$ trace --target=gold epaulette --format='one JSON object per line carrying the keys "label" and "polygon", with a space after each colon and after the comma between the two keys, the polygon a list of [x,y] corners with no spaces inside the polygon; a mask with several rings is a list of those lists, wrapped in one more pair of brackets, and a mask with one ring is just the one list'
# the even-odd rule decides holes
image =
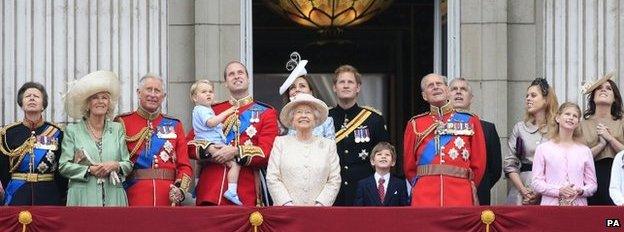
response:
{"label": "gold epaulette", "polygon": [[4,135],[9,128],[22,124],[22,121],[17,121],[19,122],[15,122],[4,126],[5,127],[0,128],[0,134]]}
{"label": "gold epaulette", "polygon": [[128,116],[133,114],[135,112],[133,111],[129,111],[131,112],[127,112],[119,114],[118,115],[114,117],[114,121],[118,121],[118,119],[120,119],[122,117]]}
{"label": "gold epaulette", "polygon": [[409,119],[411,120],[424,116],[428,115],[429,113],[429,111],[422,113],[414,116],[411,118]]}
{"label": "gold epaulette", "polygon": [[378,110],[376,109],[371,106],[360,106],[363,108],[370,111],[375,113],[381,116],[383,114]]}

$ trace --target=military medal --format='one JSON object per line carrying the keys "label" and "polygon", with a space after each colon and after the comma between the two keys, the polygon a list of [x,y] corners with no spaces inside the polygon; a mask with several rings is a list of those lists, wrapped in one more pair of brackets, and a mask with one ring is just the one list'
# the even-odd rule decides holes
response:
{"label": "military medal", "polygon": [[57,150],[57,143],[55,139],[44,135],[39,135],[37,136],[36,137],[36,141],[35,148],[47,150]]}
{"label": "military medal", "polygon": [[171,125],[164,125],[160,126],[160,124],[157,128],[157,134],[158,138],[169,139],[175,139],[177,138],[177,134],[176,134],[173,126]]}
{"label": "military medal", "polygon": [[358,128],[354,130],[354,139],[355,143],[359,143],[361,142],[360,129]]}
{"label": "military medal", "polygon": [[370,134],[368,128],[364,128],[363,131],[365,136],[364,137],[364,142],[370,142]]}
{"label": "military medal", "polygon": [[250,139],[256,135],[257,131],[255,127],[253,126],[255,125],[250,125],[245,131],[248,136]]}
{"label": "military medal", "polygon": [[469,159],[470,155],[469,151],[466,149],[465,148],[462,152],[462,158],[467,161]]}
{"label": "military medal", "polygon": [[259,116],[260,112],[255,110],[252,110],[251,113],[251,119],[249,121],[252,123],[256,123],[260,121],[259,118]]}
{"label": "military medal", "polygon": [[449,157],[453,160],[454,160],[459,156],[459,152],[454,148],[451,148],[449,151]]}
{"label": "military medal", "polygon": [[168,161],[170,157],[168,153],[165,151],[161,151],[159,155],[160,158],[165,162],[167,162]]}
{"label": "military medal", "polygon": [[341,127],[341,129],[346,129],[349,122],[349,120],[346,116],[346,114],[344,120],[344,121]]}
{"label": "military medal", "polygon": [[42,162],[38,165],[37,170],[41,173],[45,172],[48,168],[49,166],[44,162]]}
{"label": "military medal", "polygon": [[46,154],[46,158],[50,163],[54,163],[54,158],[55,158],[54,154],[51,150],[47,150],[49,151]]}
{"label": "military medal", "polygon": [[368,153],[365,149],[361,149],[363,150],[357,155],[363,160],[364,160],[368,157]]}
{"label": "military medal", "polygon": [[454,141],[455,148],[456,146],[459,149],[463,148],[465,143],[463,139],[461,137],[457,137]]}
{"label": "military medal", "polygon": [[169,153],[171,153],[173,150],[173,146],[170,141],[167,140],[164,144],[163,147],[165,150],[166,151]]}

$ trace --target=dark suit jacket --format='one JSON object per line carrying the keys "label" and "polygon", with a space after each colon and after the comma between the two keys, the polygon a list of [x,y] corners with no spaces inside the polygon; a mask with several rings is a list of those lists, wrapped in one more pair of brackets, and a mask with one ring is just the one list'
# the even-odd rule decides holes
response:
{"label": "dark suit jacket", "polygon": [[490,191],[491,189],[501,177],[502,167],[501,149],[500,140],[498,135],[494,124],[486,121],[481,120],[481,123],[483,130],[486,142],[486,153],[487,157],[486,168],[484,176],[478,188],[477,193],[479,199],[480,205],[490,205]]}
{"label": "dark suit jacket", "polygon": [[374,175],[368,177],[359,181],[356,192],[356,197],[354,201],[354,206],[407,206],[409,205],[407,193],[407,186],[405,180],[397,178],[391,175],[390,178],[383,203],[383,205],[381,201],[378,194],[377,189],[377,184],[375,180]]}

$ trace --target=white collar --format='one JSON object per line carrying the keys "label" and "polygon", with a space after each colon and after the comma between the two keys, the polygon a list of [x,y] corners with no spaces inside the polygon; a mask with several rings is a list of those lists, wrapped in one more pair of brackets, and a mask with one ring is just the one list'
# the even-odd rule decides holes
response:
{"label": "white collar", "polygon": [[383,178],[385,180],[384,185],[387,185],[389,183],[390,173],[386,173],[385,175],[381,176],[379,173],[375,172],[374,177],[376,186],[379,182],[379,179]]}

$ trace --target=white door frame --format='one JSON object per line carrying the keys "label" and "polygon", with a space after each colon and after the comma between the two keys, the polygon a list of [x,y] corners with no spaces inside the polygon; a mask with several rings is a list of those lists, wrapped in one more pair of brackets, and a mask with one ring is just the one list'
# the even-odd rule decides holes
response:
{"label": "white door frame", "polygon": [[447,60],[447,69],[446,73],[442,73],[442,57],[446,54],[442,54],[442,38],[441,11],[441,0],[435,0],[434,5],[434,68],[433,66],[434,73],[445,75],[451,79],[460,76],[460,64],[461,58],[460,49],[460,37],[461,33],[460,28],[460,0],[447,0],[447,52],[446,56]]}
{"label": "white door frame", "polygon": [[240,42],[241,40],[240,49],[240,60],[247,68],[250,83],[249,84],[249,93],[253,96],[253,37],[252,32],[253,34],[252,7],[252,0],[240,0],[241,11],[240,14],[241,18],[240,33]]}

